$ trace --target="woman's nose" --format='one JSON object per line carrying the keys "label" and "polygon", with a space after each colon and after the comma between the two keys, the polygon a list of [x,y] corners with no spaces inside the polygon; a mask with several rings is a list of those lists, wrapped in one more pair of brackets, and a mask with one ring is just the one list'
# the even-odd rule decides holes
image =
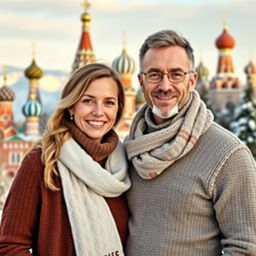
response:
{"label": "woman's nose", "polygon": [[95,104],[93,111],[93,114],[96,116],[102,116],[103,114],[103,106],[102,108],[101,104]]}

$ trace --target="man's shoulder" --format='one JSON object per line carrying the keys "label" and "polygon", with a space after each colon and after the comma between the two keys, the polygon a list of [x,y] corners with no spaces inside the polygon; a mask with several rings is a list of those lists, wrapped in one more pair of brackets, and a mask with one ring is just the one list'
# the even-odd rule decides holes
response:
{"label": "man's shoulder", "polygon": [[208,151],[209,149],[212,153],[214,152],[217,154],[223,155],[228,154],[242,148],[246,148],[247,150],[247,147],[239,138],[229,131],[215,122],[213,122],[209,129],[201,136],[199,144],[206,150]]}
{"label": "man's shoulder", "polygon": [[228,143],[228,142],[239,145],[244,145],[240,139],[231,132],[225,128],[221,126],[215,122],[212,123],[212,124],[205,134],[205,135],[218,142]]}

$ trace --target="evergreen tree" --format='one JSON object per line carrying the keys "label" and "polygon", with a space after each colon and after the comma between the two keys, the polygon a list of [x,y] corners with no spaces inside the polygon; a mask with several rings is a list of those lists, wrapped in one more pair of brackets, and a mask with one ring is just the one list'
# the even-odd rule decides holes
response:
{"label": "evergreen tree", "polygon": [[253,100],[252,93],[252,89],[249,85],[248,87],[245,91],[244,97],[243,97],[241,105],[237,107],[234,121],[232,122],[230,127],[232,132],[236,135],[249,147],[252,152],[253,155],[256,156],[256,102],[254,98]]}

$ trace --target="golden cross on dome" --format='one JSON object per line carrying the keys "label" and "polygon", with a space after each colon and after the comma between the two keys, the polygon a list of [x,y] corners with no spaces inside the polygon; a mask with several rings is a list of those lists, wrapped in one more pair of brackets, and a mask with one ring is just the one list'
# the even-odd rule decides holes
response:
{"label": "golden cross on dome", "polygon": [[126,33],[127,32],[123,31],[122,40],[123,38],[123,48],[126,48],[127,41],[126,38]]}
{"label": "golden cross on dome", "polygon": [[250,61],[254,60],[253,59],[253,51],[250,47],[250,49],[248,49],[248,56]]}
{"label": "golden cross on dome", "polygon": [[228,29],[227,22],[227,14],[226,11],[223,15],[223,17],[224,29]]}
{"label": "golden cross on dome", "polygon": [[91,4],[90,4],[88,0],[85,0],[81,3],[85,10],[85,12],[87,12]]}
{"label": "golden cross on dome", "polygon": [[35,59],[36,45],[36,44],[34,41],[32,44],[32,58]]}
{"label": "golden cross on dome", "polygon": [[3,75],[4,85],[6,83],[7,79],[7,66],[3,66]]}

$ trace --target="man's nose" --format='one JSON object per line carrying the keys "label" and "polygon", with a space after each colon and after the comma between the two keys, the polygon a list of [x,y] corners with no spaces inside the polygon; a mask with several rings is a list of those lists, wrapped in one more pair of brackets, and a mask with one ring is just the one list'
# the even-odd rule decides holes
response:
{"label": "man's nose", "polygon": [[169,90],[171,87],[171,83],[168,78],[168,75],[165,73],[164,72],[161,82],[159,84],[159,88],[163,90],[164,91]]}

